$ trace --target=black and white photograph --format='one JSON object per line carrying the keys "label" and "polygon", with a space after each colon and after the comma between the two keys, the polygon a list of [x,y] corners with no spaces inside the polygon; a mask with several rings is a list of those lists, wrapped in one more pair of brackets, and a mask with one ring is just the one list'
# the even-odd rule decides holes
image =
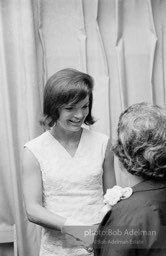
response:
{"label": "black and white photograph", "polygon": [[0,256],[166,256],[166,53],[166,0],[0,0],[0,153]]}

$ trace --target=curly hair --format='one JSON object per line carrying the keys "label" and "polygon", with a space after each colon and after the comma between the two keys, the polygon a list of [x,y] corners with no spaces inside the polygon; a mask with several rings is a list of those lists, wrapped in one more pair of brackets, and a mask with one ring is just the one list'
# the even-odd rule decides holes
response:
{"label": "curly hair", "polygon": [[127,108],[120,116],[119,120],[117,133],[118,137],[117,142],[113,146],[113,150],[115,154],[119,159],[128,172],[134,175],[140,176],[145,179],[158,180],[166,180],[166,111],[158,106],[147,103],[142,102],[133,105]]}

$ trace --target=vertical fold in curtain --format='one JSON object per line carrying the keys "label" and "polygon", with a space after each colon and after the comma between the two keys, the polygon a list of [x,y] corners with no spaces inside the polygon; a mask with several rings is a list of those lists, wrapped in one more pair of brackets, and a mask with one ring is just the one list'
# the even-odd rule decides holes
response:
{"label": "vertical fold in curtain", "polygon": [[126,79],[125,62],[125,58],[124,54],[125,50],[124,48],[123,33],[123,9],[124,9],[123,5],[123,1],[119,0],[116,0],[115,12],[116,14],[116,46],[117,60],[118,70],[119,84],[120,100],[121,110],[127,107],[128,100],[127,97],[128,96],[126,92],[127,88],[126,89],[127,83]]}
{"label": "vertical fold in curtain", "polygon": [[107,56],[106,49],[103,41],[102,36],[99,25],[99,14],[100,10],[99,9],[100,5],[99,4],[99,0],[97,0],[96,9],[96,28],[98,37],[99,45],[100,43],[101,52],[103,59],[103,63],[105,79],[105,86],[107,97],[106,102],[108,109],[108,113],[107,111],[108,116],[105,116],[105,120],[106,126],[108,130],[106,131],[104,131],[108,133],[109,136],[111,133],[111,129],[110,118],[107,117],[110,116],[110,101],[109,97],[110,93],[110,84],[109,69],[108,60],[106,56]]}
{"label": "vertical fold in curtain", "polygon": [[[116,46],[118,63],[120,92],[122,103],[122,109],[123,109],[132,104],[137,102],[144,101],[153,102],[152,95],[153,95],[151,81],[151,72],[153,65],[153,58],[155,50],[156,40],[152,34],[153,33],[148,33],[149,29],[149,23],[152,27],[152,17],[149,12],[150,8],[149,2],[145,1],[144,2],[137,0],[128,0],[124,1],[120,0],[116,0],[116,20],[117,27]],[[143,93],[146,89],[147,94]]]}
{"label": "vertical fold in curtain", "polygon": [[[108,86],[108,99],[109,117],[105,118],[109,118],[110,134],[111,138],[114,139],[115,137],[115,127],[117,123],[118,116],[122,108],[121,105],[120,92],[119,79],[119,75],[117,62],[116,45],[116,12],[115,14],[116,6],[116,2],[111,0],[112,1],[104,0],[99,0],[98,3],[98,15],[97,20],[100,31],[101,39],[102,37],[102,42],[104,47],[105,57],[107,64],[108,75],[109,79]],[[97,101],[99,102],[99,100],[97,97]]]}
{"label": "vertical fold in curtain", "polygon": [[[39,52],[39,48],[40,49],[40,53],[38,54],[37,59],[39,61],[40,60],[42,64],[42,69],[38,61],[38,67],[38,68],[40,71],[38,72],[39,78],[40,83],[39,83],[42,89],[44,89],[44,86],[47,80],[48,74],[47,69],[46,52],[45,52],[46,50],[44,38],[42,27],[43,26],[42,11],[41,1],[39,0],[36,1],[37,4],[35,6],[35,4],[33,5],[34,9],[34,13],[36,17],[36,47]],[[40,48],[41,46],[41,50]]]}
{"label": "vertical fold in curtain", "polygon": [[[38,123],[41,113],[41,104],[38,91],[36,64],[36,55],[34,37],[33,19],[31,1],[29,0],[7,0],[5,1],[0,1],[1,21],[0,38],[0,67],[1,71],[0,82],[1,86],[0,88],[1,106],[0,111],[2,127],[0,150],[1,152],[0,158],[1,166],[1,182],[0,180],[2,190],[0,196],[0,203],[1,214],[0,225],[7,225],[16,223],[17,238],[19,251],[19,255],[24,256],[38,255],[38,242],[37,237],[33,231],[30,237],[28,232],[31,230],[35,231],[36,226],[32,225],[27,221],[24,208],[22,194],[22,179],[21,168],[22,152],[24,143],[34,137],[42,131]],[[2,179],[6,181],[5,183],[1,183]],[[35,244],[32,249],[32,244]]]}
{"label": "vertical fold in curtain", "polygon": [[79,0],[76,2],[77,6],[77,14],[78,14],[77,18],[79,19],[77,25],[78,23],[78,38],[77,36],[80,52],[80,61],[81,67],[83,72],[87,72],[87,49],[86,44],[87,38],[85,26],[84,15],[83,4],[83,0]]}
{"label": "vertical fold in curtain", "polygon": [[98,4],[99,4],[97,0],[90,1],[84,0],[84,6],[85,24],[87,36],[87,58],[88,68],[87,70],[89,74],[93,76],[95,83],[94,92],[94,96],[93,113],[97,121],[93,126],[92,129],[98,130],[106,134],[110,134],[109,113],[109,102],[108,98],[109,92],[109,82],[107,62],[105,56],[105,51],[101,36],[100,29],[98,25]]}
{"label": "vertical fold in curtain", "polygon": [[161,106],[166,107],[166,71],[165,73],[166,67],[166,23],[165,19],[166,5],[166,1],[164,0],[157,1],[153,0],[151,0],[149,4],[151,4],[151,11],[153,20],[152,20],[154,28],[154,38],[156,35],[157,39],[157,42],[155,51],[153,67],[152,78],[153,89],[154,97],[153,95],[154,103],[155,103]]}
{"label": "vertical fold in curtain", "polygon": [[155,85],[153,83],[153,78],[152,80],[154,66],[155,58],[155,51],[157,43],[157,37],[154,25],[153,15],[152,10],[151,0],[147,0],[147,6],[149,26],[148,25],[149,39],[149,43],[150,55],[149,72],[149,76],[151,88],[151,94],[152,92],[151,99],[152,97],[152,102],[156,102]]}
{"label": "vertical fold in curtain", "polygon": [[67,1],[65,0],[48,0],[39,0],[40,4],[40,11],[42,22],[40,27],[40,31],[42,34],[42,39],[44,52],[46,61],[47,73],[47,78],[49,77],[59,70],[65,68],[75,68],[79,70],[85,71],[87,70],[86,47],[86,32],[84,24],[84,12],[81,0],[76,1],[74,0]]}

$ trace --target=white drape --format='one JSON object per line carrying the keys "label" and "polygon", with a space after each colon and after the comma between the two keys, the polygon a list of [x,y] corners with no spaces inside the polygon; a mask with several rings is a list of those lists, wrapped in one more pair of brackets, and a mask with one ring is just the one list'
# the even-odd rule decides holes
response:
{"label": "white drape", "polygon": [[[32,0],[0,0],[0,115],[1,119],[0,152],[0,225],[8,225],[16,223],[17,229],[19,252],[21,256],[37,256],[39,247],[38,227],[27,222],[22,197],[21,168],[21,156],[24,143],[40,134],[42,130],[38,123],[42,110],[42,94],[46,79],[55,72],[63,68],[72,67],[87,72],[94,77],[95,82],[93,114],[98,121],[92,128],[110,135],[113,141],[116,136],[116,128],[119,115],[122,110],[131,104],[142,101],[153,102],[165,108],[166,84],[166,42],[166,0],[160,0]],[[120,184],[127,184],[127,180],[120,173],[117,166],[117,179]]]}
{"label": "white drape", "polygon": [[[25,0],[6,0],[0,2],[0,83],[0,112],[1,122],[0,145],[0,178],[0,225],[3,226],[16,223],[19,249],[19,255],[31,255],[32,244],[37,245],[35,232],[31,231],[36,228],[28,223],[25,216],[22,198],[21,179],[21,158],[23,145],[26,141],[40,133],[41,129],[38,123],[39,116],[41,112],[41,104],[39,96],[39,89],[37,79],[37,72],[35,44],[33,21],[33,15],[31,5],[31,1]],[[34,247],[32,255],[37,255],[37,248]]]}

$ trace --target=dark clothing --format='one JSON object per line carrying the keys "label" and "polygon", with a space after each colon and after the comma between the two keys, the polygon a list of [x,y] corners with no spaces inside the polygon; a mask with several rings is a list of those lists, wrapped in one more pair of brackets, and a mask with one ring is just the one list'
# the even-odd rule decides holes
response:
{"label": "dark clothing", "polygon": [[161,182],[143,181],[133,187],[133,193],[130,198],[121,201],[114,206],[112,210],[108,212],[102,221],[97,231],[94,242],[94,256],[166,256],[166,182]]}

